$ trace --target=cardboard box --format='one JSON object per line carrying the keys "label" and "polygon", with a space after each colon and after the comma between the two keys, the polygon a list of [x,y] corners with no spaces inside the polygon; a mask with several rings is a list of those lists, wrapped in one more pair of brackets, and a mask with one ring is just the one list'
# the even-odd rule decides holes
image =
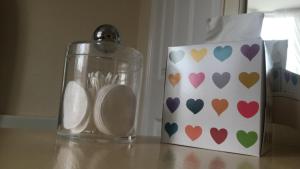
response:
{"label": "cardboard box", "polygon": [[264,42],[260,39],[240,41],[186,46],[169,47],[166,76],[164,100],[162,134],[162,142],[228,152],[259,156],[268,149],[270,141],[271,132],[270,128],[270,117],[267,100],[265,59],[264,50]]}

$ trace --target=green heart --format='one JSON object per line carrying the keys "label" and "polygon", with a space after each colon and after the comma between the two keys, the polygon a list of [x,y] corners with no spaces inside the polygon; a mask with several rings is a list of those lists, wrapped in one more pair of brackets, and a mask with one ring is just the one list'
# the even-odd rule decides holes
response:
{"label": "green heart", "polygon": [[237,138],[241,145],[242,145],[246,148],[248,148],[255,144],[257,140],[258,137],[256,132],[252,131],[248,132],[248,133],[242,130],[239,130],[237,133]]}

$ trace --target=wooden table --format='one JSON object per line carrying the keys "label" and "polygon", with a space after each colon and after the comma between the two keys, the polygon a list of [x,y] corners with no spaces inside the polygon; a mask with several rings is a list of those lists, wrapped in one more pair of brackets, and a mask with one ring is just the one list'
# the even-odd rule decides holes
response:
{"label": "wooden table", "polygon": [[300,169],[300,149],[295,147],[273,147],[273,151],[261,158],[249,156],[213,151],[166,144],[160,144],[159,138],[153,137],[144,137],[138,138],[137,142],[133,144],[123,144],[101,143],[86,140],[74,141],[57,137],[55,132],[51,131],[40,131],[13,129],[0,129],[0,168],[3,169],[226,169]]}

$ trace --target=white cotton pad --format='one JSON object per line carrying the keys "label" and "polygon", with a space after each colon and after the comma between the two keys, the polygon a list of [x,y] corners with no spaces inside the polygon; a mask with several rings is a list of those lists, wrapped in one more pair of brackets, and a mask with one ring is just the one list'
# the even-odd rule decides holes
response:
{"label": "white cotton pad", "polygon": [[99,131],[105,134],[111,135],[126,136],[130,131],[134,125],[135,114],[136,108],[136,97],[131,88],[127,86],[123,85],[107,85],[99,90],[97,94],[96,99],[94,110],[94,118],[95,124]]}
{"label": "white cotton pad", "polygon": [[87,95],[84,89],[79,84],[74,81],[70,81],[67,85],[66,89],[65,90],[63,104],[63,122],[64,128],[68,129],[72,129],[80,125],[86,114],[88,106],[88,100]]}
{"label": "white cotton pad", "polygon": [[84,118],[84,120],[80,123],[82,124],[80,124],[76,127],[71,129],[70,132],[73,134],[78,134],[85,130],[87,128],[89,121],[90,118]]}

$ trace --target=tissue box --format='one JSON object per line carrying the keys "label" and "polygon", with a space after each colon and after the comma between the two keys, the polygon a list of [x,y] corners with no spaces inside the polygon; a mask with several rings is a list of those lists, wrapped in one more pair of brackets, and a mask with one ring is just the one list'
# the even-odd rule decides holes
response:
{"label": "tissue box", "polygon": [[264,42],[260,39],[251,40],[186,46],[169,47],[166,76],[164,99],[162,135],[162,142],[221,151],[237,153],[249,155],[259,156],[270,147],[270,138],[271,134],[270,125],[270,117],[267,99],[267,87],[264,48]]}

